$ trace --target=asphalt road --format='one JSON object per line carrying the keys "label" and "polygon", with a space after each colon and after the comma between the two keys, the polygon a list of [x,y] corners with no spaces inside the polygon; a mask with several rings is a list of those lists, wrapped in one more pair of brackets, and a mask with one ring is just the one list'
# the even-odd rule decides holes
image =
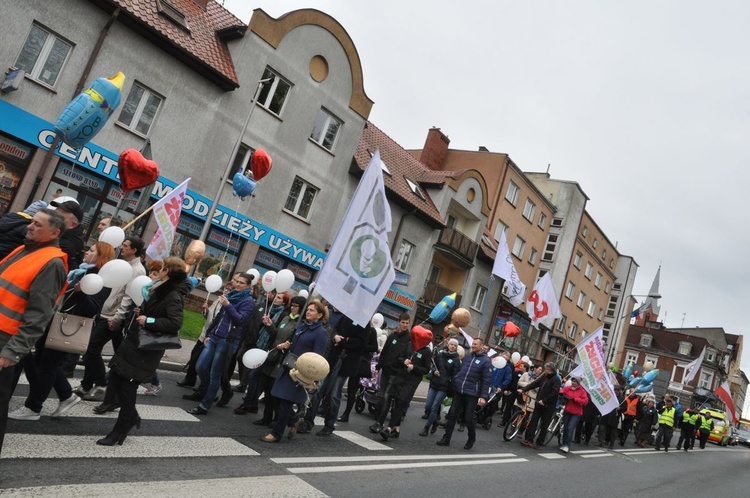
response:
{"label": "asphalt road", "polygon": [[[349,423],[339,423],[333,436],[320,437],[311,432],[274,445],[258,441],[268,431],[251,423],[258,415],[236,416],[231,409],[241,402],[237,394],[227,408],[213,408],[206,416],[195,417],[184,411],[196,404],[180,398],[189,390],[177,387],[178,373],[161,372],[164,389],[157,397],[139,396],[139,411],[144,421],[140,430],[134,430],[121,447],[101,447],[93,444],[114,426],[114,416],[97,416],[90,412],[95,403],[82,402],[59,420],[44,416],[39,422],[10,421],[0,465],[0,496],[182,496],[326,496],[340,497],[427,496],[534,495],[630,497],[643,495],[747,497],[746,471],[750,465],[750,448],[721,448],[710,443],[706,450],[658,452],[636,448],[631,442],[612,451],[574,445],[570,454],[561,454],[554,446],[537,451],[521,446],[518,441],[504,442],[499,428],[479,429],[477,443],[472,451],[463,450],[466,433],[456,432],[449,448],[434,445],[443,432],[420,438],[422,405],[414,403],[402,427],[402,438],[385,442],[366,428],[373,422],[369,414],[352,415]],[[11,404],[11,410],[22,403],[28,386],[20,385]],[[58,404],[53,398],[44,407],[48,415]]]}

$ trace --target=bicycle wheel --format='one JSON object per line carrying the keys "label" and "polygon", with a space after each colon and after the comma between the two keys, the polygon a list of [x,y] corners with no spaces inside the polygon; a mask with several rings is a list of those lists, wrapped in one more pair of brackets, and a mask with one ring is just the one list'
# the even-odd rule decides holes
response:
{"label": "bicycle wheel", "polygon": [[561,420],[556,414],[549,426],[545,436],[544,443],[545,446],[549,444],[549,443],[556,434],[559,429],[560,424]]}
{"label": "bicycle wheel", "polygon": [[514,416],[504,428],[503,435],[503,439],[506,441],[511,441],[519,432],[521,426],[524,422],[524,412],[519,412]]}

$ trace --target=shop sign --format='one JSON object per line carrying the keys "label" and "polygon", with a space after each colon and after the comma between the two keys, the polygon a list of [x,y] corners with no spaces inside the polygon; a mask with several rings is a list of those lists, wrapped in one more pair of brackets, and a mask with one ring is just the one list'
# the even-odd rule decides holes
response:
{"label": "shop sign", "polygon": [[235,251],[239,251],[240,245],[238,237],[228,237],[218,232],[214,229],[209,231],[208,240],[218,244],[221,246],[226,246]]}
{"label": "shop sign", "polygon": [[289,264],[288,269],[294,274],[297,281],[301,281],[307,283],[312,280],[313,272],[308,269],[298,265],[293,264]]}
{"label": "shop sign", "polygon": [[395,270],[395,277],[394,284],[399,285],[408,286],[410,277],[410,275],[397,270]]}
{"label": "shop sign", "polygon": [[0,136],[0,156],[4,156],[8,158],[24,161],[29,158],[31,150],[30,148],[8,138]]}
{"label": "shop sign", "polygon": [[92,191],[99,193],[103,191],[105,185],[104,181],[85,172],[77,170],[68,166],[67,164],[62,164],[58,169],[57,178],[65,182],[69,182],[74,185],[80,186]]}
{"label": "shop sign", "polygon": [[259,250],[256,256],[256,261],[260,262],[269,267],[275,270],[279,270],[283,268],[284,264],[284,260],[266,251]]}
{"label": "shop sign", "polygon": [[417,298],[414,296],[402,290],[395,289],[394,287],[390,287],[386,294],[384,298],[385,301],[395,304],[403,308],[408,310],[413,309],[416,304]]}

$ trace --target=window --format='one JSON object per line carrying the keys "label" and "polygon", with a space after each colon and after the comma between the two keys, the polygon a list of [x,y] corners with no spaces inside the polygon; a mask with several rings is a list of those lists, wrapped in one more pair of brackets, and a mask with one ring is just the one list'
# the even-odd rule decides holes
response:
{"label": "window", "polygon": [[535,211],[535,205],[531,200],[527,198],[526,203],[524,207],[523,215],[528,221],[532,222],[533,220],[534,215]]}
{"label": "window", "polygon": [[652,362],[655,369],[658,362],[659,357],[654,355],[646,355],[644,360],[644,364],[648,362]]}
{"label": "window", "polygon": [[494,235],[495,240],[499,242],[502,233],[507,233],[508,226],[501,221],[498,220],[498,221]]}
{"label": "window", "polygon": [[559,332],[564,333],[565,327],[566,317],[567,316],[563,315],[562,316],[557,322],[556,328]]}
{"label": "window", "polygon": [[300,178],[295,177],[284,207],[284,210],[304,219],[309,217],[312,204],[315,197],[319,189],[309,184]]}
{"label": "window", "polygon": [[233,162],[231,171],[236,173],[237,172],[245,172],[249,164],[252,154],[255,150],[244,144],[240,144],[238,151],[235,157]]}
{"label": "window", "polygon": [[585,238],[587,237],[588,231],[588,227],[586,226],[584,226],[582,232],[582,237]]}
{"label": "window", "polygon": [[712,349],[707,349],[705,357],[705,360],[709,362],[715,362],[716,360],[716,351]]}
{"label": "window", "polygon": [[585,277],[590,280],[593,272],[593,265],[589,262],[587,262],[585,272]]}
{"label": "window", "polygon": [[535,265],[538,253],[538,252],[535,248],[531,248],[530,254],[528,260],[529,264],[534,265]]}
{"label": "window", "polygon": [[441,267],[437,266],[433,264],[430,269],[429,278],[428,280],[431,282],[438,282],[440,278],[441,271]]}
{"label": "window", "polygon": [[505,199],[509,201],[512,205],[516,205],[519,192],[519,188],[514,182],[510,181],[506,194]]}
{"label": "window", "polygon": [[137,82],[134,82],[124,104],[118,119],[118,123],[128,129],[144,136],[148,135],[158,110],[161,104],[164,99],[151,90]]}
{"label": "window", "polygon": [[291,84],[274,71],[267,67],[263,73],[262,80],[271,80],[264,83],[257,99],[257,103],[277,116],[281,114],[287,96],[291,88]]}
{"label": "window", "polygon": [[608,304],[606,316],[609,317],[615,317],[615,313],[617,308],[617,297],[613,296],[611,296]]}
{"label": "window", "polygon": [[652,340],[652,336],[647,334],[642,334],[641,337],[640,342],[640,346],[645,347],[651,347]]}
{"label": "window", "polygon": [[605,248],[602,253],[602,260],[605,261],[606,261],[607,256],[607,252]]}
{"label": "window", "polygon": [[611,289],[611,285],[609,281],[608,280],[605,284],[605,293],[608,294],[609,294]]}
{"label": "window", "polygon": [[613,269],[614,267],[614,259],[610,259],[610,261],[609,265],[610,269]]}
{"label": "window", "polygon": [[708,390],[712,390],[713,372],[701,370],[698,386]]}
{"label": "window", "polygon": [[598,239],[594,238],[593,244],[592,245],[594,249],[597,247],[598,243]]}
{"label": "window", "polygon": [[559,236],[555,234],[549,234],[547,240],[542,258],[542,261],[551,262],[553,261],[556,246]]}
{"label": "window", "polygon": [[33,24],[23,47],[15,63],[15,67],[23,69],[29,77],[50,87],[54,86],[72,49],[73,45],[37,24]]}
{"label": "window", "polygon": [[689,342],[682,342],[682,340],[679,344],[678,354],[683,355],[689,355],[691,352],[692,348],[692,344]]}
{"label": "window", "polygon": [[553,218],[551,225],[553,227],[559,228],[563,226],[563,219],[561,218]]}
{"label": "window", "polygon": [[596,311],[596,305],[594,301],[593,300],[589,302],[588,307],[587,314],[591,317],[593,317]]}
{"label": "window", "polygon": [[541,213],[539,217],[539,221],[538,224],[539,228],[544,229],[545,229],[547,218],[546,214],[542,213]]}
{"label": "window", "polygon": [[582,263],[583,254],[581,252],[577,252],[574,258],[573,264],[579,271]]}
{"label": "window", "polygon": [[600,321],[602,321],[604,312],[604,308],[600,308],[598,314],[597,319]]}
{"label": "window", "polygon": [[484,302],[487,290],[484,286],[477,284],[475,290],[474,295],[472,301],[471,308],[477,311],[481,312],[483,307]]}
{"label": "window", "polygon": [[411,243],[404,239],[402,239],[401,244],[398,251],[397,257],[395,263],[396,268],[402,271],[406,271],[407,269],[411,254],[415,247],[415,245]]}
{"label": "window", "polygon": [[405,177],[404,177],[409,187],[413,193],[423,200],[425,200],[424,194],[422,192],[418,184],[409,179]]}
{"label": "window", "polygon": [[190,30],[187,20],[187,17],[175,7],[173,6],[165,0],[160,0],[157,3],[157,8],[160,14],[161,14],[169,19],[179,27],[189,32]]}
{"label": "window", "polygon": [[580,291],[577,302],[577,306],[581,309],[583,309],[586,302],[586,294],[582,291]]}
{"label": "window", "polygon": [[636,363],[638,362],[638,356],[639,356],[638,352],[630,351],[628,349],[626,356],[626,365],[631,362]]}
{"label": "window", "polygon": [[518,258],[523,260],[523,255],[525,247],[526,242],[519,236],[517,236],[513,247],[512,254]]}
{"label": "window", "polygon": [[568,334],[570,339],[575,339],[576,337],[578,326],[574,321],[571,325],[569,332],[569,334]]}
{"label": "window", "polygon": [[446,218],[446,226],[450,228],[455,228],[457,221],[456,217],[451,214],[448,214]]}
{"label": "window", "polygon": [[322,107],[318,113],[310,138],[312,140],[327,150],[332,151],[339,131],[343,123],[324,109]]}
{"label": "window", "polygon": [[597,275],[595,281],[595,285],[597,289],[601,289],[601,284],[603,277],[604,276],[600,273],[597,273]]}
{"label": "window", "polygon": [[621,289],[621,284],[619,283],[615,283],[613,288],[614,288],[615,291],[620,291]]}
{"label": "window", "polygon": [[569,281],[566,288],[565,295],[567,298],[572,300],[572,297],[575,285],[572,281]]}

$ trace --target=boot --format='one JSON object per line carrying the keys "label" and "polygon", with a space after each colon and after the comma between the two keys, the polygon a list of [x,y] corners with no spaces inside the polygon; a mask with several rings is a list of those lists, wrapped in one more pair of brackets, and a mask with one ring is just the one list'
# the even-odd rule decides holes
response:
{"label": "boot", "polygon": [[109,433],[106,437],[96,441],[96,444],[106,446],[122,445],[127,435],[128,434],[122,434],[117,432],[113,430],[113,431]]}
{"label": "boot", "polygon": [[226,391],[222,393],[221,399],[217,402],[216,406],[219,407],[223,407],[225,406],[229,403],[232,398],[234,393],[230,390],[231,391]]}
{"label": "boot", "polygon": [[444,437],[435,443],[439,446],[449,446],[451,440]]}
{"label": "boot", "polygon": [[419,436],[425,437],[428,436],[429,426],[425,426],[423,430],[419,433]]}

